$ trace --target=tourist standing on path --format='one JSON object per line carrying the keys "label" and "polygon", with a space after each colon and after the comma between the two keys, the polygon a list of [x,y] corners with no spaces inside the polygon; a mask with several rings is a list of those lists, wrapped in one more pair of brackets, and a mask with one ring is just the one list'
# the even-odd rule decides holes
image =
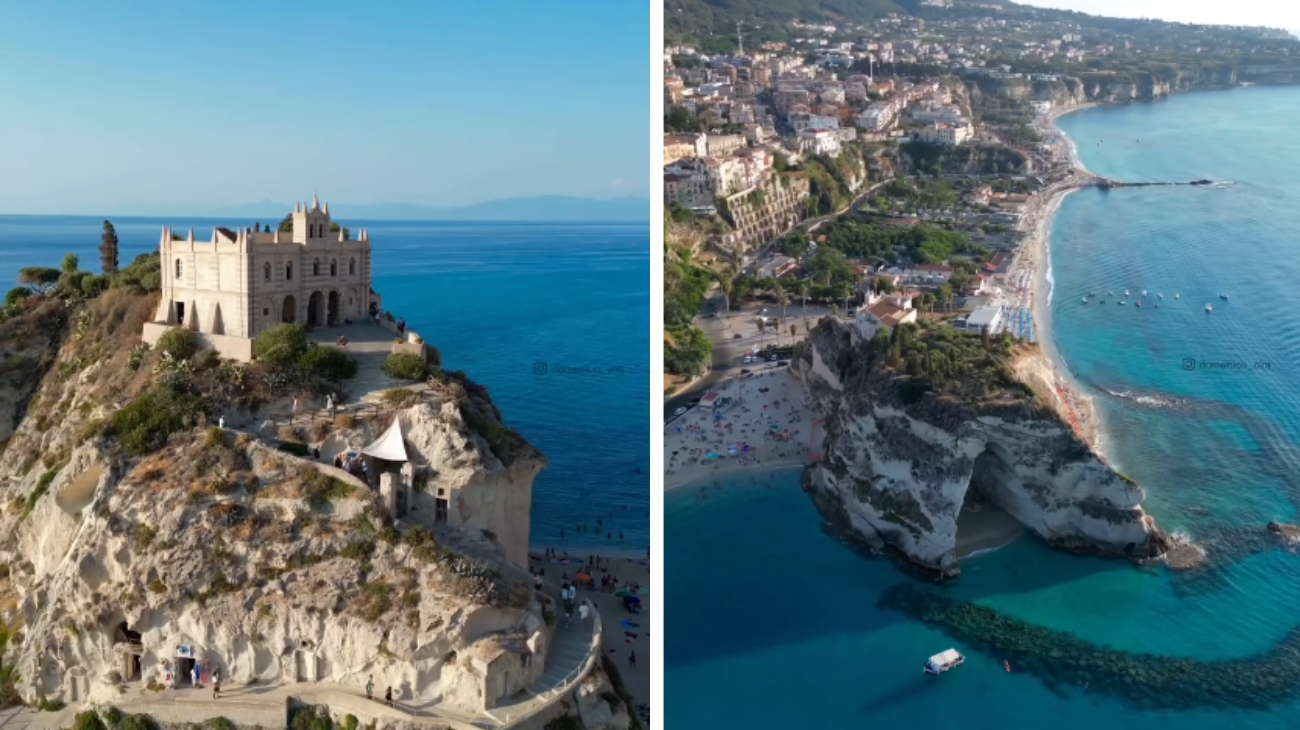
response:
{"label": "tourist standing on path", "polygon": [[629,654],[629,667],[635,669],[636,665],[636,657],[635,652],[633,649]]}
{"label": "tourist standing on path", "polygon": [[213,699],[215,700],[219,699],[221,676],[219,670],[214,670],[212,675],[213,693]]}
{"label": "tourist standing on path", "polygon": [[373,687],[374,689],[373,675],[369,675],[366,687],[366,692],[368,700],[373,700]]}
{"label": "tourist standing on path", "polygon": [[390,686],[386,689],[385,701],[387,706],[392,707],[393,705],[392,687]]}
{"label": "tourist standing on path", "polygon": [[190,672],[192,687],[197,688],[199,685],[198,669],[197,665],[192,665]]}
{"label": "tourist standing on path", "polygon": [[585,598],[579,609],[580,617],[581,622],[585,625],[589,616],[590,608],[590,602]]}

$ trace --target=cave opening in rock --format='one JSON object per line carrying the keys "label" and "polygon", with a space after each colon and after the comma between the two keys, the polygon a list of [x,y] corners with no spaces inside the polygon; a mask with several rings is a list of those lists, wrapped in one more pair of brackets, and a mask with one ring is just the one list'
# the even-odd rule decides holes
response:
{"label": "cave opening in rock", "polygon": [[1003,507],[1011,501],[1008,486],[1016,478],[1012,459],[1006,449],[999,444],[990,442],[975,459],[970,480],[958,518],[955,552],[959,560],[977,553],[1002,547],[1023,533],[1023,528]]}

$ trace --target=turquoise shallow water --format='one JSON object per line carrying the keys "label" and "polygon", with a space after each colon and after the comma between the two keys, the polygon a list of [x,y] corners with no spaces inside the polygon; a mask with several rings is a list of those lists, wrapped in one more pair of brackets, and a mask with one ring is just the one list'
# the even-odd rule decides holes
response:
{"label": "turquoise shallow water", "polygon": [[[408,325],[441,351],[446,368],[463,370],[487,388],[506,421],[546,454],[549,465],[534,482],[532,537],[533,545],[643,553],[649,544],[649,388],[649,232],[647,224],[593,225],[346,221],[354,232],[365,225],[374,243],[375,288],[384,298],[385,307],[406,318]],[[84,269],[98,270],[99,218],[47,216],[0,216],[0,281],[12,282],[19,268],[31,265],[58,266],[64,252],[78,253]],[[140,253],[156,249],[162,224],[184,230],[193,225],[199,238],[210,237],[213,225],[231,225],[230,220],[127,218],[115,218],[123,266]],[[575,534],[574,526],[602,518],[615,535]],[[605,374],[565,374],[556,370],[562,366],[600,368]],[[546,376],[534,372],[539,362],[548,363]]]}
{"label": "turquoise shallow water", "polygon": [[[1231,180],[1237,184],[1219,188],[1171,187],[1079,192],[1066,197],[1053,227],[1052,258],[1056,287],[1050,314],[1055,343],[1082,385],[1098,394],[1109,458],[1148,489],[1148,509],[1162,525],[1208,545],[1212,567],[1188,574],[1060,554],[1029,538],[972,561],[944,595],[1111,649],[1209,662],[1257,657],[1280,643],[1300,622],[1300,558],[1259,535],[1264,521],[1294,519],[1300,496],[1297,462],[1300,348],[1300,255],[1293,232],[1300,229],[1300,185],[1291,181],[1300,143],[1285,133],[1300,110],[1300,88],[1252,89],[1181,95],[1164,102],[1076,113],[1060,120],[1090,170],[1125,180]],[[1300,723],[1300,688],[1264,709],[1214,708],[1193,697],[1179,710],[1138,709],[1080,675],[1048,686],[1046,673],[1002,670],[1003,651],[981,648],[877,605],[883,594],[901,583],[920,585],[886,560],[867,560],[823,534],[811,503],[797,488],[797,472],[786,472],[770,490],[738,483],[699,503],[693,489],[670,493],[666,500],[666,710],[671,728],[898,727],[918,723],[941,728],[1145,728],[1163,720],[1197,728],[1291,728]],[[1080,304],[1083,293],[1164,291],[1162,308]],[[967,665],[936,680],[920,674],[926,657],[951,645],[967,654]],[[1244,370],[1204,370],[1200,361],[1244,362]],[[1295,671],[1300,659],[1285,656],[1271,665],[1281,674]],[[1243,691],[1230,705],[1262,701]],[[1196,360],[1196,370],[1184,370],[1183,358]]]}

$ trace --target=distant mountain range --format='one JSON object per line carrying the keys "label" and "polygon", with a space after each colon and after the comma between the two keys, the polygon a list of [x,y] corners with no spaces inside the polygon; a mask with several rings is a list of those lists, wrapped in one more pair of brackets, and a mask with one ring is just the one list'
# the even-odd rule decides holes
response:
{"label": "distant mountain range", "polygon": [[[465,206],[443,207],[401,203],[357,204],[330,201],[331,217],[342,223],[352,220],[394,220],[564,222],[649,222],[650,200],[643,198],[621,198],[602,200],[554,195],[503,199]],[[293,209],[293,203],[283,203],[266,200],[256,203],[178,211],[188,215],[253,219],[271,222],[280,220]]]}

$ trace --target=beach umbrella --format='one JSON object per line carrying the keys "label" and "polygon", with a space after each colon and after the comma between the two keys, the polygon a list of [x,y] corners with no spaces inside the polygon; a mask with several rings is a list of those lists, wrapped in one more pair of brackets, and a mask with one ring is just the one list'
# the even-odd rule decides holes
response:
{"label": "beach umbrella", "polygon": [[625,598],[634,597],[630,590],[626,589],[620,589],[613,594],[617,597]]}
{"label": "beach umbrella", "polygon": [[575,581],[579,583],[588,583],[592,581],[591,576],[585,573],[579,573],[575,575]]}

